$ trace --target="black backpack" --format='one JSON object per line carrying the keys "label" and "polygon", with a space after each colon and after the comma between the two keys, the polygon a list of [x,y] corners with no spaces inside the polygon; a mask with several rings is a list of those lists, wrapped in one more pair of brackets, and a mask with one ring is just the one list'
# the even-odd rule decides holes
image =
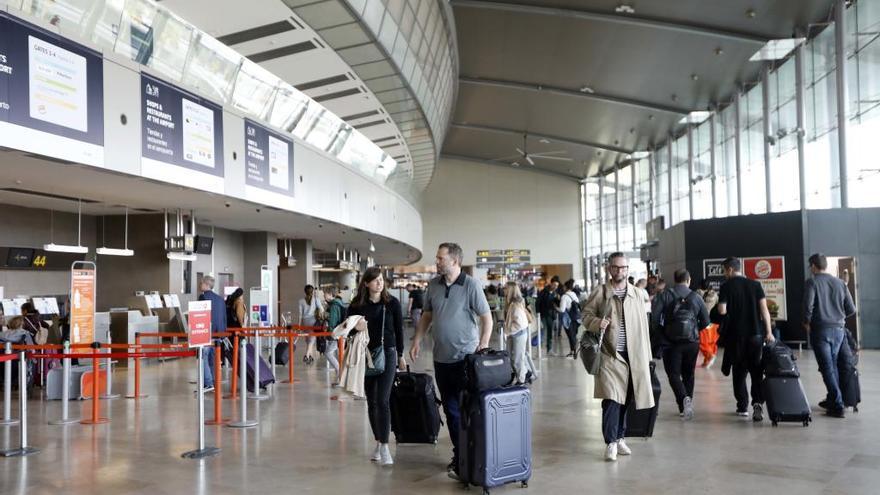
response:
{"label": "black backpack", "polygon": [[681,298],[676,297],[676,302],[664,326],[664,332],[666,337],[670,342],[675,343],[694,342],[699,340],[699,330],[696,316],[688,303],[688,298],[692,296],[693,291],[686,296]]}

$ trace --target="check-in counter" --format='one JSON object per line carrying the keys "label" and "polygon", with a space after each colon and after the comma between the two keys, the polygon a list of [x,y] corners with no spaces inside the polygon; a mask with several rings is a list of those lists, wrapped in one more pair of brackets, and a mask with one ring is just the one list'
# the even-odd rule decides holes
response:
{"label": "check-in counter", "polygon": [[[109,317],[109,328],[113,343],[135,343],[137,333],[155,333],[159,331],[159,316],[144,316],[139,310],[129,310],[117,311],[115,310],[108,313]],[[120,360],[119,365],[123,367],[134,364],[129,360]]]}

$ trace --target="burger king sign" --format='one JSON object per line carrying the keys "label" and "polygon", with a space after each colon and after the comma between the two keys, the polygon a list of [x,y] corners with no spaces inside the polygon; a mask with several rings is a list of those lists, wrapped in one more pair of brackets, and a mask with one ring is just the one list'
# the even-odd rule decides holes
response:
{"label": "burger king sign", "polygon": [[743,258],[743,273],[747,278],[758,281],[762,285],[767,301],[768,309],[773,319],[780,320],[787,320],[785,289],[784,256],[770,256],[768,257],[759,257]]}

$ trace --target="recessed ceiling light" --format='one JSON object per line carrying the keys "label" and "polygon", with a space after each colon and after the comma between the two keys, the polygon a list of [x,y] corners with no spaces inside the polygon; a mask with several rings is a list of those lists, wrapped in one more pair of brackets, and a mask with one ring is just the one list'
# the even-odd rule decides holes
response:
{"label": "recessed ceiling light", "polygon": [[675,102],[679,99],[678,98],[677,94],[672,94],[671,96],[671,100],[674,102]]}
{"label": "recessed ceiling light", "polygon": [[648,120],[653,121],[654,119],[654,115],[652,114],[648,116]]}
{"label": "recessed ceiling light", "polygon": [[717,47],[716,49],[715,47],[714,54],[717,56],[719,56],[723,54],[724,52],[723,48],[719,47]]}
{"label": "recessed ceiling light", "polygon": [[632,6],[625,4],[620,4],[615,8],[615,12],[617,13],[628,14],[634,14],[635,12],[634,8]]}
{"label": "recessed ceiling light", "polygon": [[585,93],[591,94],[595,93],[594,89],[592,87],[588,86],[585,85],[580,88],[580,92]]}
{"label": "recessed ceiling light", "polygon": [[748,18],[755,18],[756,16],[756,12],[753,8],[749,8],[745,13]]}
{"label": "recessed ceiling light", "polygon": [[696,74],[691,74],[691,76],[690,76],[693,81],[697,81],[699,78],[700,77]]}

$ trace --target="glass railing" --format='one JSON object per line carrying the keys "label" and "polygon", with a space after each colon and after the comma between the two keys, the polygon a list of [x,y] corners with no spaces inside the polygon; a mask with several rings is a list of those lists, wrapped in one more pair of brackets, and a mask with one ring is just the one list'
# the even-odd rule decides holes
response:
{"label": "glass railing", "polygon": [[365,136],[318,103],[289,84],[151,0],[3,0],[0,5],[6,4],[54,26],[60,34],[87,40],[106,52],[116,53],[150,68],[166,80],[195,90],[251,117],[265,121],[332,156],[341,162],[384,185],[393,173],[396,177],[394,190],[401,190],[400,176],[410,176],[410,171],[400,170],[395,174],[397,162]]}

